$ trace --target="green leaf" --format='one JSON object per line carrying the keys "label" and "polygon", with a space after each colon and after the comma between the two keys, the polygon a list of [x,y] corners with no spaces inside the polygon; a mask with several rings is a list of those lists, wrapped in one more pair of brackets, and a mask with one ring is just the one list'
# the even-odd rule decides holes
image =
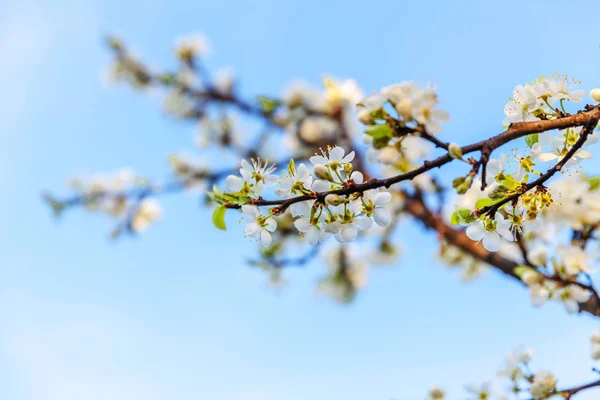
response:
{"label": "green leaf", "polygon": [[537,133],[533,134],[530,134],[525,137],[525,141],[528,147],[530,148],[536,143],[539,141],[539,137]]}
{"label": "green leaf", "polygon": [[513,177],[509,174],[507,175],[505,175],[505,179],[503,179],[500,183],[506,187],[511,190],[515,190],[518,186],[518,184]]}
{"label": "green leaf", "polygon": [[372,144],[373,148],[377,149],[381,149],[387,146],[388,146],[390,138],[388,137],[384,137],[380,138],[374,139]]}
{"label": "green leaf", "polygon": [[273,113],[278,106],[281,105],[281,102],[277,100],[268,98],[263,96],[259,96],[258,99],[262,107],[262,111],[266,114],[270,114]]}
{"label": "green leaf", "polygon": [[538,272],[534,269],[528,266],[520,265],[521,266],[517,266],[514,270],[515,275],[517,275],[520,279],[526,272],[530,271],[533,271]]}
{"label": "green leaf", "polygon": [[450,221],[452,225],[459,225],[460,223],[460,218],[458,214],[458,210],[451,215]]}
{"label": "green leaf", "polygon": [[392,137],[392,129],[389,125],[385,124],[378,124],[374,125],[368,125],[365,129],[365,133],[375,139],[390,138]]}
{"label": "green leaf", "polygon": [[594,191],[599,189],[600,187],[600,177],[593,177],[589,179],[590,185],[590,186],[589,190]]}
{"label": "green leaf", "polygon": [[475,221],[476,217],[472,214],[470,210],[466,209],[459,209],[454,212],[451,217],[451,223],[455,225],[462,224],[469,224]]}
{"label": "green leaf", "polygon": [[496,202],[489,198],[482,198],[476,202],[475,207],[476,209],[480,209],[484,207],[489,206],[495,203]]}
{"label": "green leaf", "polygon": [[215,209],[212,216],[212,221],[214,225],[216,228],[224,231],[226,230],[225,219],[226,207],[222,206],[219,206],[215,208]]}

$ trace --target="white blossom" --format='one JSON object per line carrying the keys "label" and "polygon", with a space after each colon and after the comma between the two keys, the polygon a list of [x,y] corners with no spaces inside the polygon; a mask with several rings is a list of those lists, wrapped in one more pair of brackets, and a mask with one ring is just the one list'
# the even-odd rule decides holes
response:
{"label": "white blossom", "polygon": [[308,169],[305,164],[301,163],[297,167],[296,169],[288,169],[287,174],[280,182],[278,188],[274,190],[277,195],[288,198],[297,195],[301,194],[303,190],[310,191],[312,183],[312,177]]}
{"label": "white blossom", "polygon": [[513,94],[513,99],[505,105],[504,112],[506,116],[503,121],[503,125],[506,126],[516,122],[527,122],[537,120],[533,113],[539,106],[537,97],[533,90],[533,87],[519,85],[515,87]]}
{"label": "white blossom", "polygon": [[555,291],[553,295],[553,299],[558,300],[563,302],[568,313],[575,313],[579,311],[579,304],[584,303],[589,299],[591,295],[589,290],[581,287],[575,284],[570,284],[566,286]]}
{"label": "white blossom", "polygon": [[551,392],[556,391],[556,379],[551,373],[544,371],[539,371],[534,374],[532,384],[530,388],[530,393],[534,400],[538,400],[547,398]]}
{"label": "white blossom", "polygon": [[510,229],[512,224],[500,214],[498,212],[493,220],[489,218],[477,220],[467,228],[466,233],[469,238],[475,241],[482,241],[485,248],[489,251],[497,251],[500,249],[501,241],[501,237],[510,241],[515,240]]}
{"label": "white blossom", "polygon": [[271,233],[275,231],[277,227],[277,221],[271,216],[262,216],[257,206],[251,205],[243,205],[242,210],[245,215],[247,222],[244,233],[251,238],[259,238],[264,247],[268,247],[272,241]]}
{"label": "white blossom", "polygon": [[201,57],[205,55],[208,51],[210,46],[208,40],[204,35],[200,34],[192,34],[194,35],[183,36],[177,39],[175,47],[176,52],[178,56],[183,59],[188,59],[194,57]]}
{"label": "white blossom", "polygon": [[322,155],[317,155],[310,157],[310,162],[315,166],[320,165],[324,165],[334,170],[341,168],[343,164],[349,163],[353,160],[355,156],[355,152],[353,151],[346,155],[344,149],[338,146],[334,146],[336,147],[331,148],[326,152],[322,152]]}
{"label": "white blossom", "polygon": [[144,198],[137,207],[131,221],[131,229],[135,232],[139,233],[147,230],[150,225],[157,220],[162,216],[162,209],[160,205],[156,199],[152,198]]}
{"label": "white blossom", "polygon": [[591,346],[591,355],[594,360],[600,360],[600,332],[595,332],[590,336]]}
{"label": "white blossom", "polygon": [[253,194],[260,195],[267,186],[271,186],[277,183],[278,177],[272,174],[275,170],[275,166],[264,163],[259,160],[251,160],[252,164],[243,159],[241,163],[240,173],[241,177],[233,175],[228,176],[226,180],[226,184],[229,190],[233,192],[244,191]]}

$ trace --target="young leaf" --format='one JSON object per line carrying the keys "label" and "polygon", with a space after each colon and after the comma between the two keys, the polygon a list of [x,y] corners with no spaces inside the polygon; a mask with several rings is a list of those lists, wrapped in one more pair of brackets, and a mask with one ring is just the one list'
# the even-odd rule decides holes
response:
{"label": "young leaf", "polygon": [[489,198],[482,198],[476,202],[475,207],[476,209],[480,209],[487,206],[491,205],[495,203],[496,202]]}
{"label": "young leaf", "polygon": [[391,138],[392,129],[389,125],[385,124],[378,124],[374,125],[370,125],[365,128],[365,133],[370,136],[371,136],[375,139],[387,138]]}
{"label": "young leaf", "polygon": [[219,206],[215,208],[215,209],[212,216],[212,221],[214,225],[216,228],[224,231],[226,230],[225,219],[226,207],[222,206]]}
{"label": "young leaf", "polygon": [[530,148],[536,143],[539,141],[539,137],[537,133],[533,134],[530,134],[526,136],[525,137],[525,141],[528,147]]}
{"label": "young leaf", "polygon": [[262,107],[262,111],[266,114],[270,114],[273,113],[278,106],[281,105],[281,102],[277,100],[272,99],[262,96],[261,95],[258,99]]}

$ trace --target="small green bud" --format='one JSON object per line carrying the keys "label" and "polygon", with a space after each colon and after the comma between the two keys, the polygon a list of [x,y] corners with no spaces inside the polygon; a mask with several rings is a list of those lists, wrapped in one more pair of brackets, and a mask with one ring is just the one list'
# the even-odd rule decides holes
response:
{"label": "small green bud", "polygon": [[465,177],[457,177],[459,178],[455,178],[452,183],[452,187],[456,189],[456,188],[464,183],[466,179]]}
{"label": "small green bud", "polygon": [[344,170],[346,175],[348,176],[352,173],[353,169],[353,168],[352,164],[348,163],[347,162],[344,166]]}
{"label": "small green bud", "polygon": [[317,178],[322,179],[328,181],[333,181],[333,177],[329,169],[325,165],[319,164],[320,165],[316,165],[314,169],[314,173]]}
{"label": "small green bud", "polygon": [[333,194],[329,194],[325,197],[325,201],[328,205],[337,206],[344,203],[345,201],[343,198],[337,195]]}
{"label": "small green bud", "polygon": [[458,144],[454,143],[450,143],[448,147],[448,151],[450,155],[452,158],[462,160],[463,155],[461,147]]}

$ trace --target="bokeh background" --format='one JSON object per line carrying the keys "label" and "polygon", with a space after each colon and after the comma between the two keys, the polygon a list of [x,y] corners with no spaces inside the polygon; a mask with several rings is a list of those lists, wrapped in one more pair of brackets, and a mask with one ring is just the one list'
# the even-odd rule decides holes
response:
{"label": "bokeh background", "polygon": [[[413,224],[404,224],[400,232],[405,252],[398,266],[371,271],[368,287],[347,307],[315,295],[316,283],[323,272],[320,262],[286,272],[287,285],[277,290],[269,286],[264,272],[247,266],[244,260],[254,254],[254,245],[243,238],[235,216],[227,218],[232,229],[225,233],[211,228],[210,212],[189,195],[162,198],[166,216],[143,236],[111,242],[105,237],[112,226],[106,219],[74,210],[57,224],[38,195],[44,187],[61,192],[67,178],[80,171],[112,171],[127,165],[149,177],[165,177],[168,153],[191,147],[196,127],[166,118],[153,100],[125,88],[106,88],[101,75],[111,58],[100,40],[106,33],[119,33],[151,66],[173,65],[172,44],[183,33],[204,32],[212,42],[208,67],[232,66],[241,80],[242,94],[279,94],[288,81],[301,77],[317,84],[324,73],[355,78],[366,93],[401,80],[433,81],[439,85],[442,105],[453,117],[442,134],[444,139],[465,144],[501,131],[502,107],[515,85],[558,70],[582,80],[587,89],[600,86],[600,40],[597,35],[600,12],[595,1],[377,1],[230,1],[0,0],[0,298],[0,398],[9,400],[300,399],[424,399],[431,384],[441,384],[454,400],[466,398],[462,385],[494,377],[509,350],[526,344],[537,350],[533,365],[554,371],[562,387],[594,380],[588,337],[600,325],[589,317],[567,316],[560,304],[533,310],[526,291],[493,272],[468,285],[434,259],[435,237]],[[598,399],[600,393],[591,391],[576,399]],[[597,172],[599,165],[594,160],[585,164]]]}

